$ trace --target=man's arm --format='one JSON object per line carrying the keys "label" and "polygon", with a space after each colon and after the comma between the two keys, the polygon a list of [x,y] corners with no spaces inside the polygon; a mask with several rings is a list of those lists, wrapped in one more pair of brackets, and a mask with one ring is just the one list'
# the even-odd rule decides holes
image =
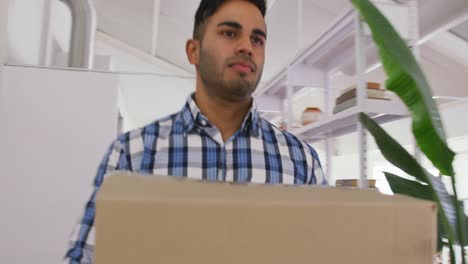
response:
{"label": "man's arm", "polygon": [[102,184],[105,175],[111,171],[118,170],[128,170],[131,166],[128,161],[121,141],[115,141],[109,148],[100,165],[94,182],[94,190],[89,200],[86,205],[84,215],[80,224],[77,225],[72,235],[70,242],[70,247],[66,255],[66,262],[72,264],[89,264],[93,263],[94,253],[94,227],[95,209],[97,192]]}
{"label": "man's arm", "polygon": [[327,186],[328,184],[327,178],[326,178],[321,165],[318,154],[317,153],[313,147],[307,144],[308,149],[310,152],[312,156],[312,166],[309,179],[307,184],[314,184],[318,185]]}

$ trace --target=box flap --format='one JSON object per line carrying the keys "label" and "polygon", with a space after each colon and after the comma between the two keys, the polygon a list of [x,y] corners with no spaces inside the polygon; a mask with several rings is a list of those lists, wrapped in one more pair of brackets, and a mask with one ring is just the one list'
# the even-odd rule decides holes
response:
{"label": "box flap", "polygon": [[202,181],[183,178],[151,175],[147,176],[133,174],[125,172],[118,172],[106,177],[106,183],[101,189],[98,195],[98,200],[112,200],[143,201],[148,202],[161,200],[170,201],[180,200],[195,201],[249,202],[253,201],[270,203],[281,202],[304,202],[309,203],[338,202],[342,204],[360,202],[367,204],[393,204],[397,203],[412,204],[423,204],[433,208],[433,203],[401,195],[390,196],[381,194],[375,190],[362,190],[347,188],[320,187],[304,185],[279,185],[257,184],[246,184]]}

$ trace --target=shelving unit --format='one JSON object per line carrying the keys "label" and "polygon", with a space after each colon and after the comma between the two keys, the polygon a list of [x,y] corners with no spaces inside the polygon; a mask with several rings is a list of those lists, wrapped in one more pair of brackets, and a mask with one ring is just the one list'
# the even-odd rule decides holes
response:
{"label": "shelving unit", "polygon": [[[360,188],[366,188],[367,179],[366,158],[366,138],[364,129],[358,120],[359,112],[365,112],[379,123],[391,122],[408,116],[407,109],[399,99],[391,100],[367,99],[365,74],[373,69],[380,67],[378,55],[369,30],[354,9],[349,9],[332,22],[315,41],[302,50],[270,80],[256,92],[255,97],[265,96],[277,98],[284,101],[283,114],[288,125],[292,124],[292,98],[297,91],[305,87],[323,87],[325,98],[324,114],[322,119],[309,125],[298,128],[290,128],[290,132],[309,142],[325,140],[326,146],[326,173],[331,174],[331,138],[357,131],[358,135],[360,159]],[[373,1],[376,6],[385,14],[411,47],[416,47],[416,42],[419,38],[418,33],[417,1],[413,0],[403,4]],[[331,85],[332,75],[338,71],[355,76],[357,90],[356,99],[356,105],[336,114],[332,114],[332,108],[335,99]],[[413,51],[418,54],[417,49]],[[407,17],[406,24],[404,17]]]}
{"label": "shelving unit", "polygon": [[401,102],[373,99],[365,99],[365,108],[362,110],[357,107],[352,107],[336,114],[326,117],[323,119],[306,126],[299,128],[291,129],[290,132],[303,138],[308,139],[308,143],[329,137],[335,137],[356,131],[356,124],[358,121],[358,116],[359,112],[365,112],[380,124],[396,120],[406,116],[407,112],[406,107]]}

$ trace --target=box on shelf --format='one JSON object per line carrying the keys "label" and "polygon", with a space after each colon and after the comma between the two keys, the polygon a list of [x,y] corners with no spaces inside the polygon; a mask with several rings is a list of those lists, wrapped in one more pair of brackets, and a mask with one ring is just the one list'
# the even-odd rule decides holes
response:
{"label": "box on shelf", "polygon": [[[359,187],[359,179],[343,179],[339,180],[336,180],[335,186],[338,187],[348,187],[355,188]],[[368,179],[367,182],[369,188],[376,188],[376,180],[374,179]]]}
{"label": "box on shelf", "polygon": [[356,97],[345,102],[343,102],[339,104],[335,105],[335,107],[333,109],[333,114],[335,114],[343,111],[352,107],[356,106]]}
{"label": "box on shelf", "polygon": [[384,196],[373,190],[318,188],[307,186],[213,183],[168,177],[130,175],[120,173],[108,176],[97,196],[95,264],[141,263],[200,264],[282,264],[287,263],[302,264],[319,263],[380,264],[401,263],[424,264],[431,263],[436,243],[436,207],[433,203],[404,196]]}
{"label": "box on shelf", "polygon": [[[338,97],[336,98],[335,105],[333,112],[335,114],[339,112],[343,111],[356,105],[357,90],[355,85],[351,87],[346,89],[342,91]],[[379,83],[367,82],[367,88],[366,92],[367,94],[367,98],[371,99],[384,100],[391,100],[391,96],[389,92],[385,89],[381,89]]]}
{"label": "box on shelf", "polygon": [[[367,90],[367,98],[374,99],[390,100],[390,99],[386,90],[368,89]],[[349,92],[344,93],[337,98],[336,100],[336,104],[339,104],[355,98],[356,98],[357,92],[355,88],[354,89],[347,91]]]}

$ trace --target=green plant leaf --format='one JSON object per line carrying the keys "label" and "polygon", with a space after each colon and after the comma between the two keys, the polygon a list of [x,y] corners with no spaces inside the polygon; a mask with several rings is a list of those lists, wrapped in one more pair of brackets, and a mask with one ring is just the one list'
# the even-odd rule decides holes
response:
{"label": "green plant leaf", "polygon": [[[438,205],[440,217],[448,238],[452,243],[458,240],[455,234],[457,222],[455,207],[453,203],[453,200],[448,193],[440,177],[435,177],[428,172],[397,142],[389,135],[374,121],[365,114],[360,112],[359,118],[361,122],[373,136],[377,145],[385,158],[391,163],[405,172],[422,182],[428,184],[430,194]],[[421,196],[424,190],[420,187],[418,192]],[[406,187],[408,194],[411,190],[410,187]],[[400,181],[400,186],[407,182]]]}
{"label": "green plant leaf", "polygon": [[[417,198],[430,201],[434,201],[433,195],[429,185],[424,185],[421,183],[416,181],[405,179],[401,177],[388,172],[384,172],[386,178],[392,190],[395,194],[401,194],[406,195]],[[444,228],[440,215],[438,215],[437,224],[437,233],[438,231],[437,240],[437,252],[441,252],[444,245],[443,239],[447,237]],[[440,214],[440,212],[437,213]]]}
{"label": "green plant leaf", "polygon": [[[392,173],[384,172],[386,178],[391,188],[394,193],[406,195],[424,200],[435,201],[430,186],[413,180],[409,180],[393,174]],[[442,238],[447,238],[447,234],[443,228],[443,225],[440,216],[438,218],[438,252],[443,245]],[[464,233],[465,237],[468,237],[468,226],[464,225]],[[459,205],[463,213],[463,205],[462,201],[459,201]],[[468,216],[464,215],[464,220],[466,224],[468,221]],[[468,244],[465,240],[465,246],[468,246]],[[451,196],[449,197],[452,199],[455,197]],[[458,244],[461,242],[457,240]]]}
{"label": "green plant leaf", "polygon": [[409,180],[393,174],[388,172],[384,172],[386,178],[391,188],[394,193],[402,194],[421,199],[425,200],[434,201],[434,197],[433,196],[432,191],[429,185],[423,185],[423,184],[413,180]]}
{"label": "green plant leaf", "polygon": [[452,163],[455,154],[447,145],[445,135],[437,107],[433,99],[430,87],[423,73],[410,50],[390,23],[373,4],[366,0],[350,0],[370,27],[374,41],[377,45],[384,69],[389,77],[386,83],[386,87],[397,94],[407,106],[412,114],[413,118],[412,129],[416,140],[420,148],[442,174],[453,176],[454,174]]}
{"label": "green plant leaf", "polygon": [[360,121],[374,137],[375,140],[380,149],[387,160],[404,171],[408,174],[413,176],[420,181],[427,183],[429,183],[423,169],[405,149],[396,141],[390,136],[376,123],[364,113],[360,113],[359,117]]}
{"label": "green plant leaf", "polygon": [[445,244],[443,240],[445,237],[446,239],[446,234],[444,228],[440,215],[439,214],[437,221],[437,247],[436,251],[439,252],[441,252],[442,251]]}
{"label": "green plant leaf", "polygon": [[[458,201],[458,205],[461,213],[461,226],[463,233],[464,239],[465,237],[464,245],[465,247],[468,246],[468,241],[465,239],[468,238],[468,224],[467,226],[468,220],[468,215],[465,214],[464,211],[463,201]],[[454,198],[452,195],[451,198]],[[458,241],[460,245],[460,243],[458,240],[457,243]]]}

